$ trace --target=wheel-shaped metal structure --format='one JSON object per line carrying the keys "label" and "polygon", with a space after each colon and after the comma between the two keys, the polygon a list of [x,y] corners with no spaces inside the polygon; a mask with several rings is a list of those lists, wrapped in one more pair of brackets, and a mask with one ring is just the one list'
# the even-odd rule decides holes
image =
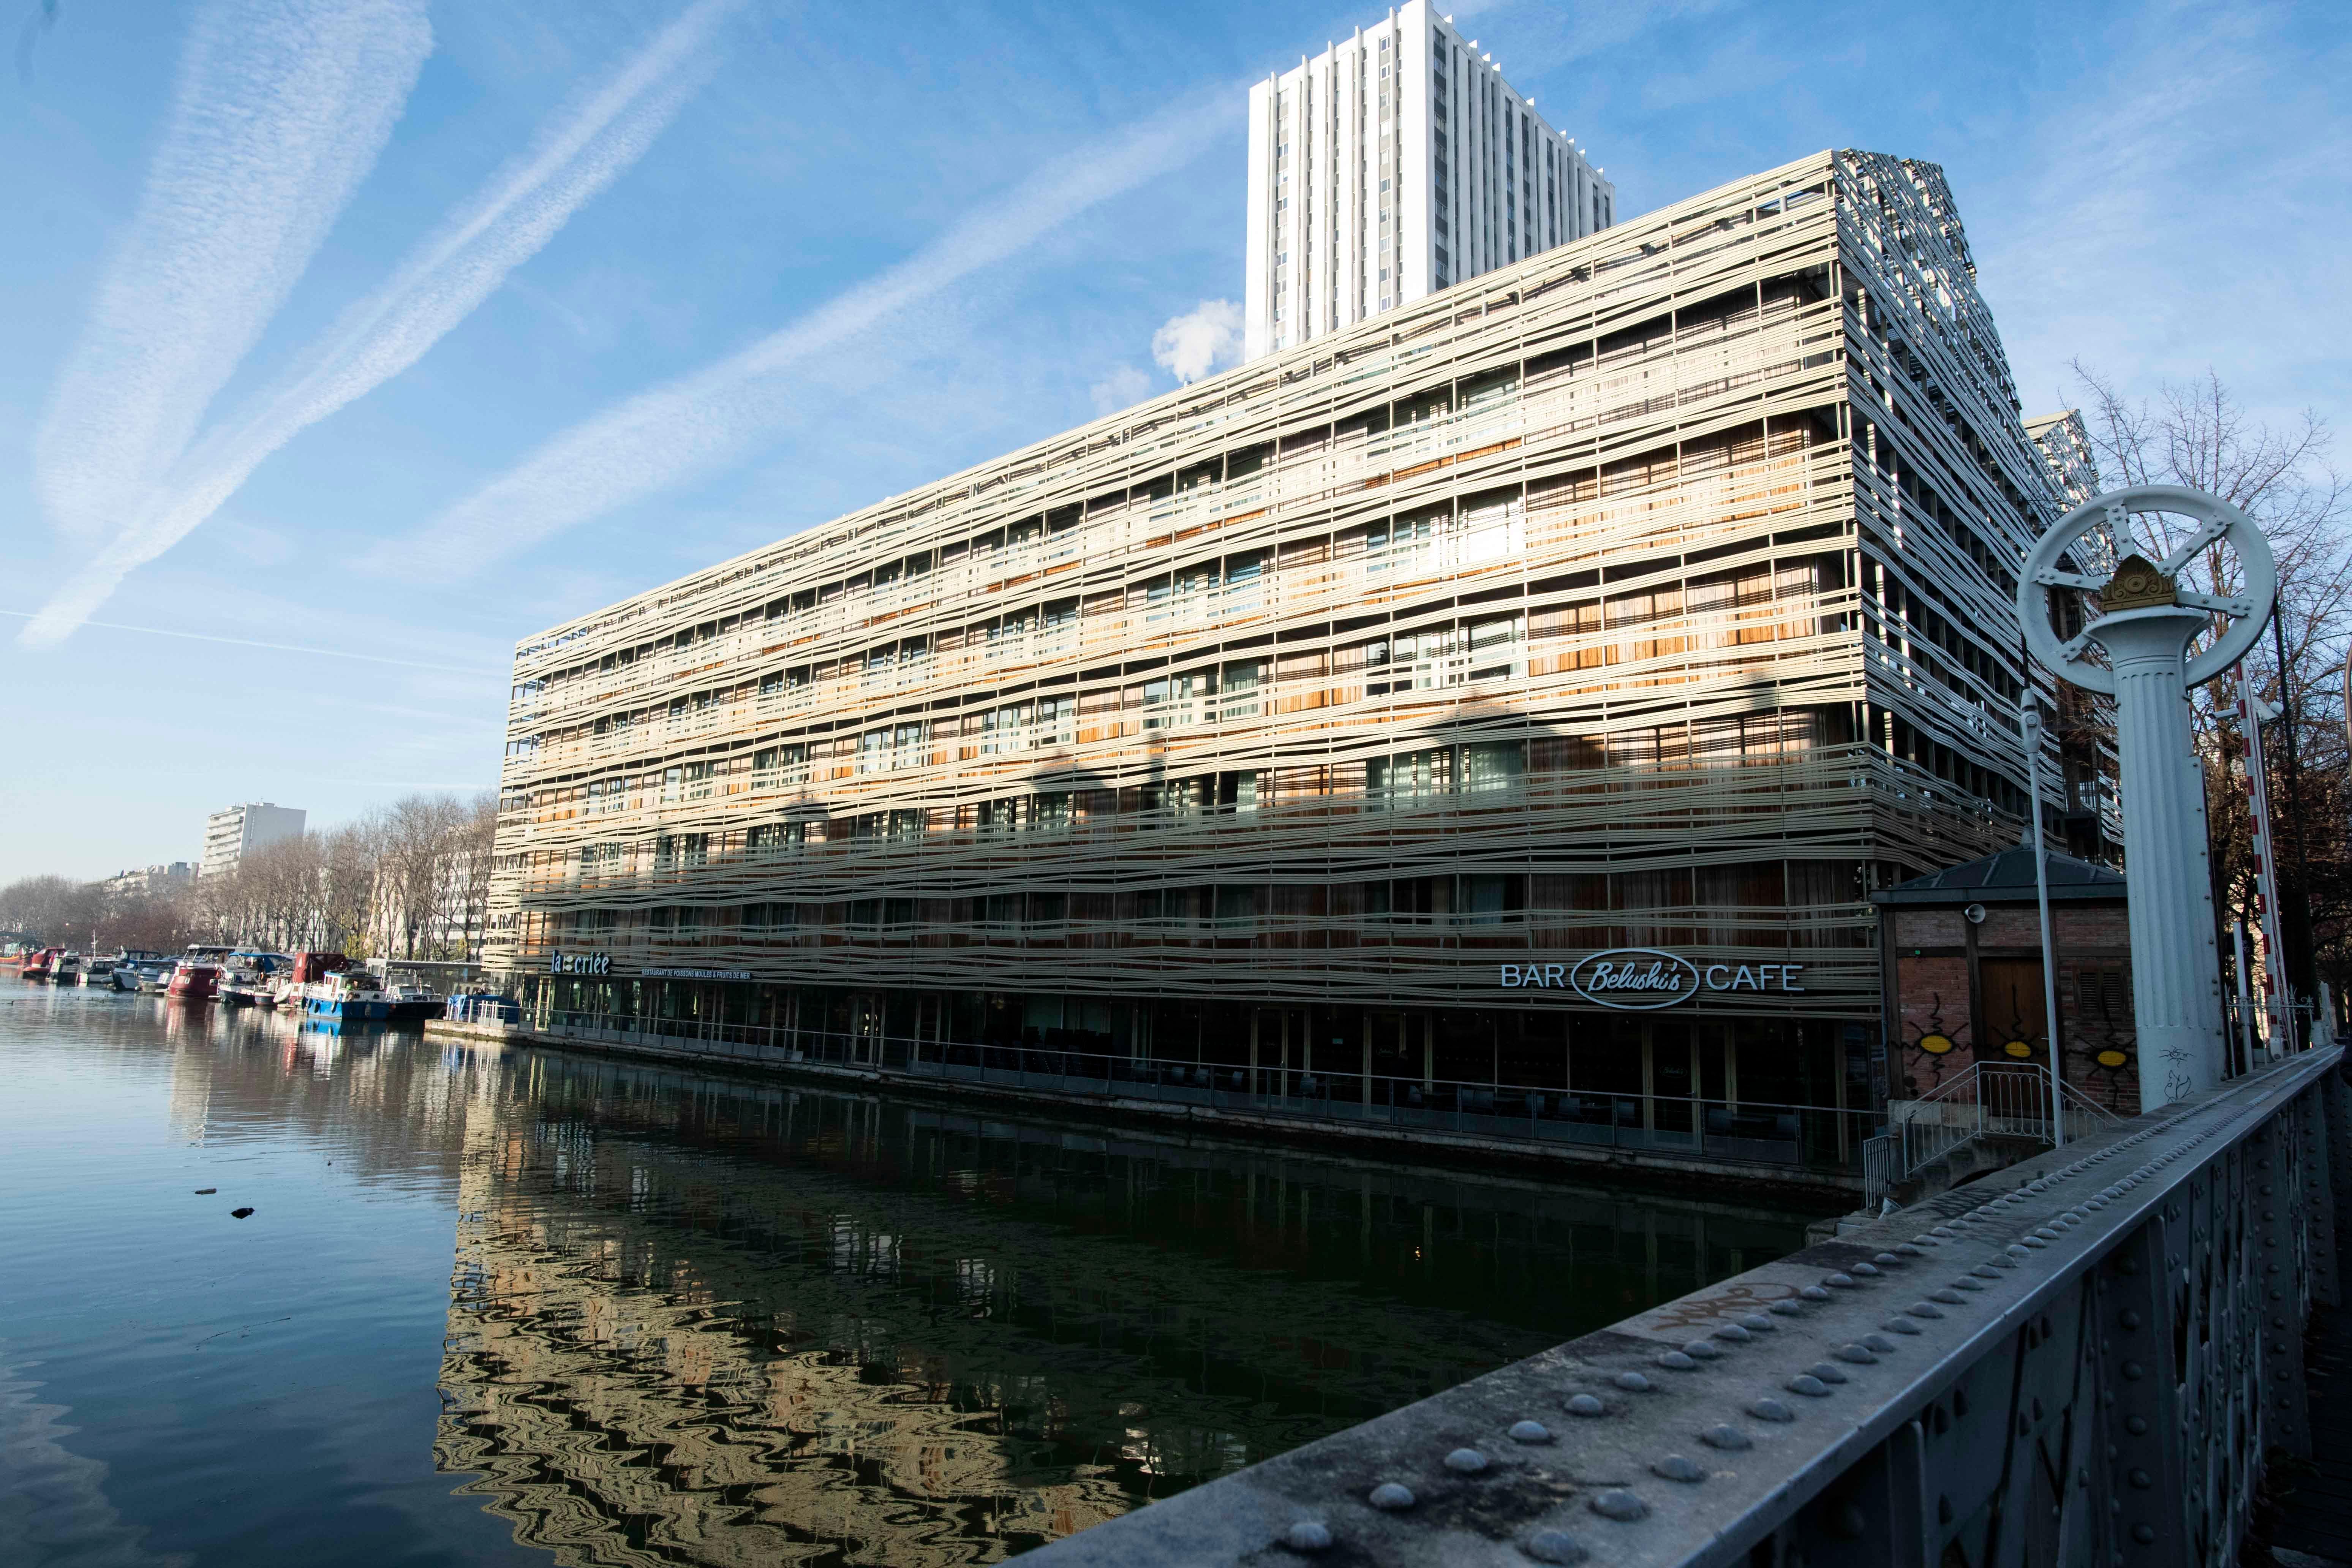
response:
{"label": "wheel-shaped metal structure", "polygon": [[[2113,672],[2088,658],[2091,645],[2100,640],[2100,628],[2114,616],[2161,602],[2230,618],[2216,638],[2187,662],[2184,679],[2190,686],[2214,679],[2242,658],[2259,638],[2275,602],[2278,584],[2274,559],[2263,531],[2242,510],[2217,498],[2179,486],[2141,485],[2107,492],[2068,513],[2030,551],[2020,579],[2017,601],[2024,634],[2032,655],[2075,686],[2111,695],[2116,690]],[[2238,594],[2222,597],[2171,587],[2171,581],[2199,552],[2226,542],[2239,556],[2243,581]],[[2164,513],[2191,518],[2197,525],[2177,547],[2158,562],[2128,551],[2132,513]],[[2105,582],[2060,567],[2065,553],[2104,524],[2125,554],[2115,581]],[[2052,626],[2049,595],[2057,587],[2101,594],[2105,613],[2093,619],[2075,637],[2062,643]]]}

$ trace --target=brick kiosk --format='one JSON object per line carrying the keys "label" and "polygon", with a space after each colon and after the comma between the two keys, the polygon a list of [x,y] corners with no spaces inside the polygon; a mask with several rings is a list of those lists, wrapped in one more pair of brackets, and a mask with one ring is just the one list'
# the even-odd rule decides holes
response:
{"label": "brick kiosk", "polygon": [[[1887,1097],[1892,1102],[1919,1099],[1973,1061],[2048,1061],[2033,851],[2020,846],[1875,892],[1885,976],[1883,1026],[1889,1044]],[[2138,1113],[2138,1074],[2133,1026],[2126,877],[2109,868],[2053,851],[2048,858],[2061,1036],[2060,1073],[2064,1081],[2122,1117]]]}

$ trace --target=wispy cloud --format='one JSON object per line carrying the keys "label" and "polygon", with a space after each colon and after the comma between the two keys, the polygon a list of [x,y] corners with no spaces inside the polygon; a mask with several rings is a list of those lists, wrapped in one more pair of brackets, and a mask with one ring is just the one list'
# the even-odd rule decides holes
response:
{"label": "wispy cloud", "polygon": [[790,372],[815,355],[835,350],[916,308],[973,273],[1015,255],[1076,215],[1185,163],[1232,117],[1228,95],[1212,91],[1052,163],[983,211],[966,217],[914,256],[830,300],[803,318],[737,353],[629,399],[565,431],[407,539],[379,548],[373,563],[390,570],[429,559],[439,573],[478,568],[739,458],[795,407]]}
{"label": "wispy cloud", "polygon": [[144,513],[215,395],[276,311],[382,149],[432,47],[424,0],[207,0],[194,13],[171,108],[136,212],[102,273],[89,321],[64,366],[34,444],[37,494],[51,521],[69,540],[92,544]]}
{"label": "wispy cloud", "polygon": [[1147,374],[1131,364],[1122,363],[1115,365],[1102,379],[1089,385],[1088,397],[1097,416],[1106,416],[1121,411],[1141,401],[1150,393],[1151,382]]}
{"label": "wispy cloud", "polygon": [[1241,307],[1230,300],[1202,300],[1194,310],[1171,318],[1155,331],[1151,344],[1155,361],[1185,384],[1239,363],[1244,345]]}
{"label": "wispy cloud", "polygon": [[208,430],[142,514],[58,591],[22,635],[26,643],[40,647],[64,638],[108,597],[129,573],[164,552],[211,516],[265,459],[293,437],[408,368],[484,301],[515,268],[538,252],[576,212],[639,159],[710,72],[712,35],[741,0],[698,0],[605,83],[567,106],[526,149],[400,264],[386,283],[346,310],[331,331],[299,358],[295,370],[238,416]]}

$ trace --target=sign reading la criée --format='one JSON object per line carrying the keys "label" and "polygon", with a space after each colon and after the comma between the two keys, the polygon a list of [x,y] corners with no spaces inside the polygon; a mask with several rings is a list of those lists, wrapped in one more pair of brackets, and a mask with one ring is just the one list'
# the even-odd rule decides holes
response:
{"label": "sign reading la cri\u00e9e", "polygon": [[1803,993],[1795,978],[1805,965],[1790,963],[1697,965],[1681,955],[1663,950],[1635,948],[1598,952],[1572,963],[1535,962],[1500,964],[1499,984],[1504,988],[1570,989],[1597,1005],[1622,1010],[1651,1010],[1670,1006],[1706,991],[1730,993],[1749,992]]}

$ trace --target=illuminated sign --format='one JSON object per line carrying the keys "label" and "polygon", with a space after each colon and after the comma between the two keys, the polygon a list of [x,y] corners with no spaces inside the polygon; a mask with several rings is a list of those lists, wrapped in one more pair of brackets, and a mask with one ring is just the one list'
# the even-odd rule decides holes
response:
{"label": "illuminated sign", "polygon": [[611,973],[611,955],[604,953],[565,953],[558,952],[551,955],[549,973],[602,976]]}
{"label": "illuminated sign", "polygon": [[1620,1010],[1654,1010],[1671,1006],[1705,992],[1803,994],[1795,978],[1805,965],[1790,963],[1699,965],[1679,954],[1663,950],[1633,948],[1598,952],[1572,963],[1535,962],[1500,964],[1499,984],[1505,989],[1567,989],[1597,1005]]}
{"label": "illuminated sign", "polygon": [[654,978],[677,978],[749,981],[752,976],[750,971],[674,967],[647,967],[639,972],[643,976]]}

